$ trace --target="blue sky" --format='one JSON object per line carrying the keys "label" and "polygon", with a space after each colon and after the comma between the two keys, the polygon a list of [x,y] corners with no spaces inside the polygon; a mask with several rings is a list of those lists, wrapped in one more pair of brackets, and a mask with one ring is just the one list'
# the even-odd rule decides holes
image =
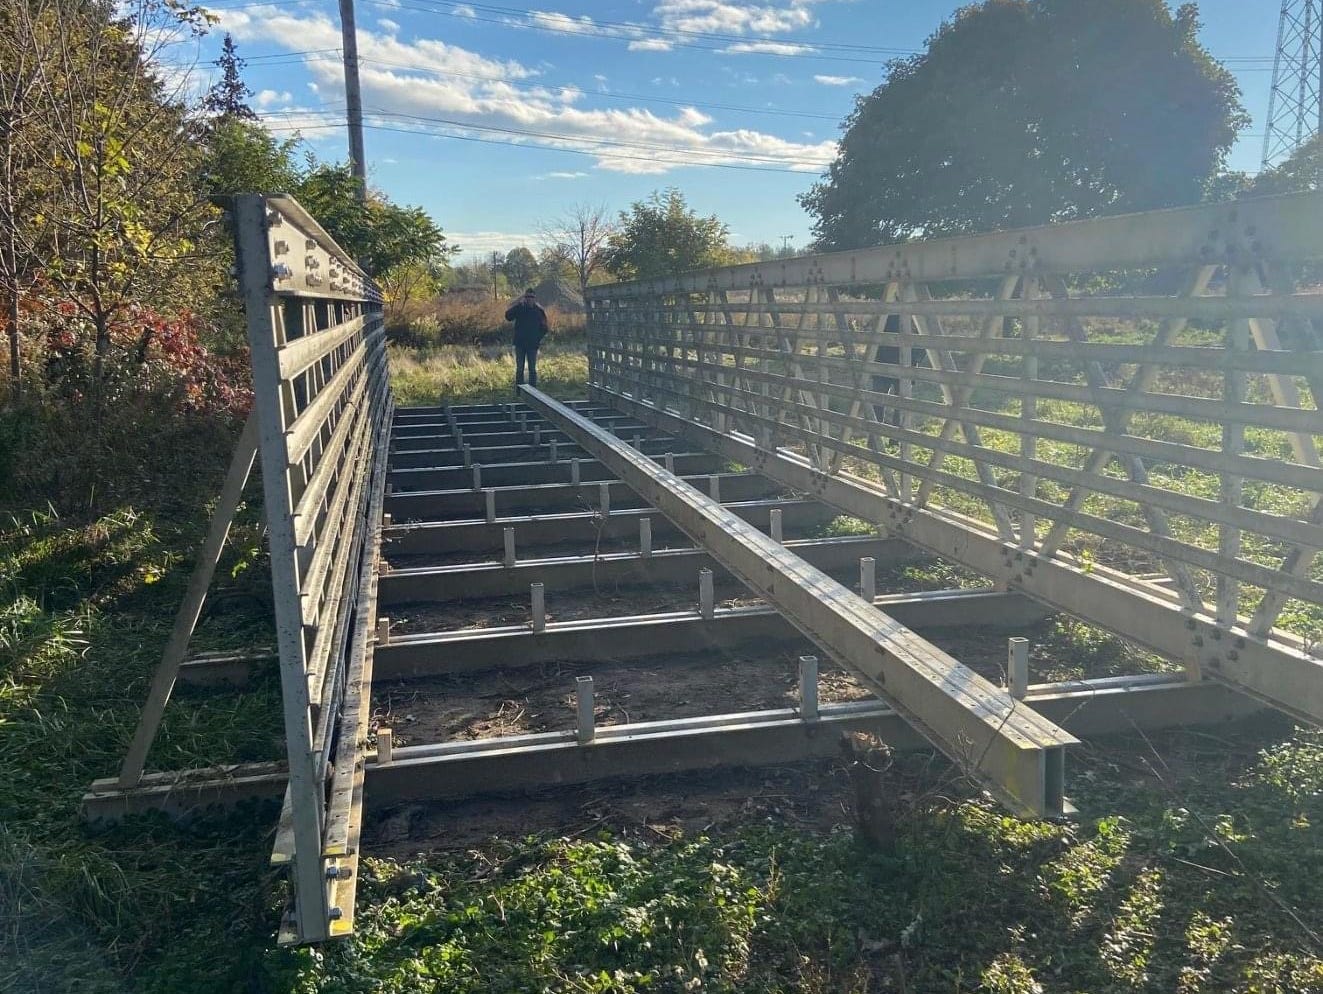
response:
{"label": "blue sky", "polygon": [[[795,200],[820,173],[855,95],[879,84],[887,58],[914,50],[960,4],[947,0],[499,0],[487,3],[440,0],[357,0],[370,181],[399,202],[421,204],[469,254],[537,243],[538,225],[580,202],[604,203],[613,212],[665,185],[679,186],[697,210],[721,216],[737,242],[807,243],[810,222]],[[218,0],[209,6],[222,20],[197,53],[201,86],[225,30],[234,33],[258,107],[273,129],[297,128],[320,156],[345,157],[338,7],[335,0],[287,0],[277,5]],[[1237,73],[1253,123],[1234,150],[1231,167],[1254,171],[1258,166],[1279,7],[1277,0],[1201,0],[1204,44]]]}

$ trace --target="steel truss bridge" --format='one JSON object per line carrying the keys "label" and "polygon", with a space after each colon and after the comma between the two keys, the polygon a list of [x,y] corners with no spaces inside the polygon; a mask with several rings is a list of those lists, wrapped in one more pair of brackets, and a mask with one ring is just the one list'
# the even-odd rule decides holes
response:
{"label": "steel truss bridge", "polygon": [[[1269,705],[1313,724],[1323,719],[1323,666],[1307,629],[1279,625],[1323,606],[1323,471],[1320,467],[1323,293],[1308,290],[1323,254],[1323,194],[1302,194],[731,267],[591,289],[588,399],[564,404],[530,387],[508,404],[396,409],[390,396],[379,294],[369,278],[292,199],[239,197],[232,212],[257,396],[139,726],[118,775],[91,784],[83,807],[92,819],[158,808],[179,815],[249,797],[284,797],[272,860],[288,867],[295,896],[281,938],[308,943],[351,932],[363,812],[413,801],[532,789],[609,777],[830,756],[848,731],[871,731],[895,747],[935,747],[1019,815],[1055,818],[1069,812],[1065,755],[1078,736],[1222,721]],[[745,644],[792,648],[801,658],[793,707],[615,725],[596,722],[592,676],[577,677],[561,731],[484,739],[402,743],[370,721],[373,684],[552,662],[609,666]],[[175,683],[226,686],[272,666],[281,674],[287,761],[145,773],[148,753]],[[1168,672],[1030,685],[1022,638],[1011,640],[1004,679],[987,680],[925,637],[953,626],[1012,633],[1059,611],[1122,636],[1170,661]],[[271,558],[276,646],[249,652],[189,656],[186,650],[247,477],[259,456]],[[599,584],[694,585],[695,608],[571,621],[549,617],[545,601]],[[390,616],[421,606],[492,597],[527,597],[523,623],[442,631],[392,631]],[[877,594],[876,571],[926,553],[986,578],[982,587]],[[848,703],[819,702],[819,665],[840,665],[875,696]],[[840,512],[864,521],[870,534],[812,538]],[[717,588],[757,595],[753,604],[718,607]]]}

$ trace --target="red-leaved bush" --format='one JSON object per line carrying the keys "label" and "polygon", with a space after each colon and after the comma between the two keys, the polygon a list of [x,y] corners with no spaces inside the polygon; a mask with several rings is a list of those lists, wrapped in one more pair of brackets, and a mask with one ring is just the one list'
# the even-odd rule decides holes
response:
{"label": "red-leaved bush", "polygon": [[73,303],[29,298],[24,315],[24,393],[22,403],[8,403],[0,414],[0,503],[25,506],[49,503],[90,509],[121,498],[172,500],[171,483],[185,473],[192,479],[222,473],[237,429],[252,403],[247,354],[216,354],[203,343],[209,329],[199,316],[189,313],[167,315],[139,305],[120,312],[108,330],[109,343],[97,372],[94,331]]}

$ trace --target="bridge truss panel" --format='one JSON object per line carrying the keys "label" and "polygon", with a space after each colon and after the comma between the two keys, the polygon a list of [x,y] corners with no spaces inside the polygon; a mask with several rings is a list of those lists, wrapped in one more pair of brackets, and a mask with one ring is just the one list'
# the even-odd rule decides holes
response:
{"label": "bridge truss panel", "polygon": [[248,325],[271,564],[289,776],[273,861],[289,867],[296,901],[282,931],[282,941],[314,942],[351,932],[375,618],[376,571],[391,409],[380,295],[370,278],[292,198],[251,195],[237,198],[234,207],[239,279]]}
{"label": "bridge truss panel", "polygon": [[1323,252],[1323,195],[1316,192],[715,269],[589,289],[591,395],[815,495],[913,542],[1182,662],[1192,678],[1213,677],[1311,721],[1323,721],[1323,672],[1309,633],[1283,631],[1280,619],[1309,617],[1323,601],[1323,476],[1318,449],[1323,436],[1323,292],[1306,284]]}

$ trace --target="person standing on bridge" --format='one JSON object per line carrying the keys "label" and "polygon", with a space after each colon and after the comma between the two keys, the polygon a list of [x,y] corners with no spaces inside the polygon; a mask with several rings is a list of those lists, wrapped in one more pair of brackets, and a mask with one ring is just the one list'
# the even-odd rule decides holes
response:
{"label": "person standing on bridge", "polygon": [[514,326],[513,340],[516,366],[515,391],[517,396],[519,387],[524,381],[524,370],[527,363],[529,385],[537,387],[537,353],[543,339],[549,330],[546,312],[537,302],[534,290],[530,288],[504,313],[505,320],[513,322]]}

